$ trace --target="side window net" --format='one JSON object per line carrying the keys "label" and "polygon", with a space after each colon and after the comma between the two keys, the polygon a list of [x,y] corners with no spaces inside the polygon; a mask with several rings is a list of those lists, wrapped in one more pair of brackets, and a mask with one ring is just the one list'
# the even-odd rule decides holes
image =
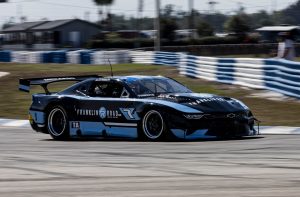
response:
{"label": "side window net", "polygon": [[123,86],[120,84],[112,82],[106,82],[104,83],[96,83],[93,87],[90,92],[90,95],[94,97],[107,97],[116,98],[120,98],[123,92]]}

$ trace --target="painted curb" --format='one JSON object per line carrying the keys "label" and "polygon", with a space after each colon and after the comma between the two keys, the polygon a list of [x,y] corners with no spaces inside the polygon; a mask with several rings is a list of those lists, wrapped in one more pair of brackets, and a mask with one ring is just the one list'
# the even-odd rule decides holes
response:
{"label": "painted curb", "polygon": [[10,74],[11,73],[5,72],[0,72],[0,77],[3,77]]}
{"label": "painted curb", "polygon": [[270,134],[274,135],[278,134],[279,135],[300,135],[300,127],[294,127],[278,126],[262,126],[260,129],[260,133],[264,135]]}
{"label": "painted curb", "polygon": [[[261,126],[260,129],[260,134],[265,135],[271,134],[274,135],[300,135],[300,127],[295,127],[277,126]],[[28,120],[24,120],[6,119],[0,119],[0,127],[6,127],[25,128],[30,128],[30,125]]]}
{"label": "painted curb", "polygon": [[24,128],[29,128],[31,127],[28,120],[24,120],[10,119],[0,119],[0,127],[9,127]]}

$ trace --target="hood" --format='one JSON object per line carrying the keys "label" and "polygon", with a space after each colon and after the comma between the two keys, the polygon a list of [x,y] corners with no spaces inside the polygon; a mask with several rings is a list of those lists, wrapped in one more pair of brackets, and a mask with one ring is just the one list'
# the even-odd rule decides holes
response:
{"label": "hood", "polygon": [[248,107],[241,102],[241,101],[227,97],[224,97],[211,94],[189,93],[181,93],[177,94],[169,94],[161,95],[157,98],[160,99],[165,100],[173,102],[187,106],[203,112],[204,113],[213,113],[234,112],[248,110]]}

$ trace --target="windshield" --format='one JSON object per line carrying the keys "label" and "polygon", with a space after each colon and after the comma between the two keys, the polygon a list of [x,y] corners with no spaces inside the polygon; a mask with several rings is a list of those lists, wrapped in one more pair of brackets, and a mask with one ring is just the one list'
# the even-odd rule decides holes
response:
{"label": "windshield", "polygon": [[154,96],[159,94],[176,93],[191,93],[193,92],[181,84],[171,79],[167,78],[147,78],[145,79],[128,80],[126,81],[130,88],[139,96]]}

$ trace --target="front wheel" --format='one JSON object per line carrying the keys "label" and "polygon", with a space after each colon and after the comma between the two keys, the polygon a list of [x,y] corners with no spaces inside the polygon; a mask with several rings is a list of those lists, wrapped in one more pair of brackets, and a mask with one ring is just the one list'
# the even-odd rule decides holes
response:
{"label": "front wheel", "polygon": [[146,113],[145,114],[142,120],[142,133],[143,137],[147,140],[154,141],[162,140],[164,138],[166,129],[166,125],[164,121],[163,117],[159,111],[153,110],[151,110]]}
{"label": "front wheel", "polygon": [[69,138],[68,120],[67,115],[65,111],[62,107],[58,106],[57,106],[50,110],[48,117],[47,126],[47,128],[49,133],[52,137],[53,139],[58,140],[65,140]]}

